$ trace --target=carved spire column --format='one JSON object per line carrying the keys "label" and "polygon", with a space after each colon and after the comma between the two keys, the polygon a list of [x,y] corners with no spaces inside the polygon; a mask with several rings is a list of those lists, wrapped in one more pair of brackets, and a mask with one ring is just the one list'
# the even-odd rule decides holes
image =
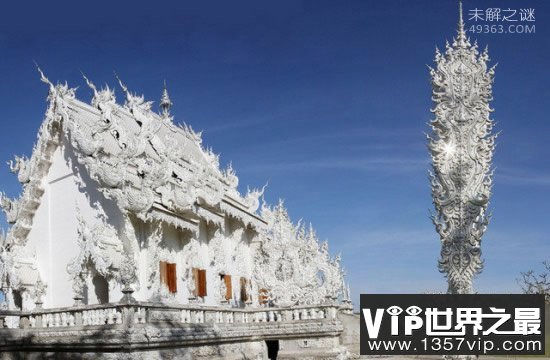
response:
{"label": "carved spire column", "polygon": [[171,121],[174,119],[173,118],[170,113],[170,110],[173,104],[168,94],[168,93],[166,85],[166,81],[165,81],[160,103],[161,113],[162,118],[167,121]]}
{"label": "carved spire column", "polygon": [[445,53],[441,54],[436,48],[435,69],[430,68],[433,91],[432,99],[434,104],[433,112],[435,117],[430,124],[432,132],[428,137],[428,145],[432,160],[431,182],[433,201],[436,213],[431,216],[441,241],[441,257],[439,261],[439,269],[447,277],[449,294],[467,294],[473,292],[472,280],[475,275],[481,272],[483,265],[481,258],[481,239],[486,229],[489,217],[486,213],[492,186],[492,171],[491,167],[496,135],[492,134],[493,122],[490,118],[491,109],[489,103],[492,99],[492,86],[495,68],[487,69],[489,59],[487,49],[480,54],[477,49],[477,43],[471,44],[465,33],[462,15],[461,3],[457,35],[452,44],[447,43]]}

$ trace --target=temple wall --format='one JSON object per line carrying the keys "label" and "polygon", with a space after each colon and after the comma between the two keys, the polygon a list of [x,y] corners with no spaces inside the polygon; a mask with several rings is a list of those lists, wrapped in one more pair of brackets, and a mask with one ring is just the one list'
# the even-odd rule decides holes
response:
{"label": "temple wall", "polygon": [[[158,260],[153,263],[151,259],[153,256],[152,251],[147,246],[149,237],[152,231],[150,223],[144,223],[139,220],[135,223],[139,229],[137,231],[141,245],[138,268],[140,288],[132,295],[137,299],[143,301],[153,300],[160,280],[159,266],[158,262],[162,261],[176,264],[177,278],[177,291],[174,299],[177,303],[186,304],[189,296],[186,284],[184,281],[184,266],[182,256],[185,247],[189,242],[189,234],[181,230],[168,225],[163,225],[163,234],[161,243],[159,245],[158,256]],[[153,277],[153,284],[150,279],[152,269],[158,272]]]}
{"label": "temple wall", "polygon": [[[77,206],[84,220],[91,223],[97,220],[98,214],[105,213],[109,222],[118,227],[122,221],[121,215],[112,202],[106,199],[97,191],[93,185],[88,185],[92,180],[86,177],[86,173],[76,161],[66,146],[62,144],[55,152],[52,157],[52,164],[47,175],[43,181],[43,186],[45,190],[41,203],[35,214],[32,228],[28,236],[28,249],[36,249],[38,268],[43,280],[48,286],[44,300],[44,307],[56,307],[69,306],[73,304],[72,282],[67,271],[67,265],[78,254],[77,231],[78,224],[76,214]],[[109,298],[118,300],[122,295],[116,284],[111,284]],[[98,303],[92,290],[88,295],[89,303]]]}
{"label": "temple wall", "polygon": [[243,277],[250,279],[252,274],[252,259],[250,249],[250,239],[251,235],[248,231],[243,229],[243,224],[235,219],[230,218],[225,220],[225,232],[224,251],[226,254],[236,254],[235,259],[230,255],[228,263],[225,269],[226,273],[232,276],[233,299],[232,304],[238,306],[243,306],[244,304],[240,300],[240,278]]}
{"label": "temple wall", "polygon": [[[74,305],[72,281],[67,271],[67,266],[79,253],[78,234],[77,208],[85,222],[91,225],[97,223],[100,216],[104,215],[108,223],[118,230],[122,229],[124,225],[123,216],[115,203],[98,192],[96,182],[89,178],[87,170],[77,162],[70,145],[63,143],[52,156],[52,164],[47,175],[43,181],[44,193],[35,215],[33,225],[28,237],[27,251],[36,253],[38,269],[44,283],[48,286],[43,307],[48,308]],[[181,304],[187,304],[190,296],[184,274],[186,267],[183,260],[191,236],[195,236],[199,244],[196,266],[206,270],[207,282],[207,293],[202,302],[206,305],[220,305],[220,273],[231,275],[232,295],[229,305],[242,307],[240,278],[244,277],[248,279],[252,277],[253,262],[250,242],[254,235],[253,231],[245,229],[241,221],[226,217],[221,229],[204,221],[200,221],[198,233],[193,234],[166,224],[163,227],[163,239],[160,245],[160,256],[158,260],[176,264],[177,278],[177,292],[172,300]],[[150,223],[134,222],[138,244],[134,247],[139,250],[139,286],[134,294],[135,298],[142,301],[152,300],[156,290],[155,286],[149,286],[149,278],[151,269],[149,249],[144,246],[152,231]],[[122,296],[119,285],[114,279],[105,285],[103,279],[92,279],[93,275],[87,279],[87,291],[84,302],[88,304],[98,304],[107,298],[101,295],[107,290],[109,302],[117,302]],[[221,236],[221,253],[226,255],[222,266],[212,263],[216,246],[212,241],[217,229],[217,236]],[[34,305],[32,301],[28,301],[23,305],[27,309],[32,309]],[[254,296],[257,289],[248,294]]]}
{"label": "temple wall", "polygon": [[[51,254],[56,250],[51,246],[50,237],[49,220],[50,214],[49,199],[51,195],[50,186],[45,180],[42,185],[46,190],[42,196],[42,200],[39,206],[36,210],[32,227],[28,235],[27,241],[25,249],[28,253],[36,255],[37,263],[37,270],[41,277],[42,281],[50,287],[53,282],[52,270],[53,264],[51,260]],[[31,309],[35,306],[32,301],[23,301],[23,309]],[[50,296],[46,296],[43,300],[47,303],[51,303]]]}
{"label": "temple wall", "polygon": [[[150,249],[149,238],[153,231],[150,223],[145,223],[140,220],[134,220],[138,241],[141,245],[139,252],[139,277],[140,287],[133,295],[137,300],[144,301],[158,300],[158,287],[160,276],[158,269],[160,261],[176,264],[177,280],[177,292],[164,300],[181,304],[188,304],[190,296],[186,275],[188,268],[195,267],[206,270],[207,294],[200,302],[204,304],[213,306],[220,305],[221,273],[231,275],[232,298],[227,305],[240,307],[245,306],[240,297],[240,277],[250,279],[252,274],[252,260],[250,246],[250,239],[253,235],[252,231],[244,229],[244,225],[239,221],[232,219],[227,219],[221,229],[215,225],[200,221],[198,228],[198,232],[194,234],[189,231],[179,229],[165,223],[162,228],[162,240],[158,246],[158,258],[154,256],[155,249]],[[192,266],[185,263],[185,259],[189,251],[189,244],[192,239],[197,241],[199,247]],[[212,263],[216,253],[225,255],[223,265]],[[220,234],[222,238],[220,242],[212,239]],[[156,270],[157,274],[150,275]],[[231,254],[236,254],[235,259]]]}

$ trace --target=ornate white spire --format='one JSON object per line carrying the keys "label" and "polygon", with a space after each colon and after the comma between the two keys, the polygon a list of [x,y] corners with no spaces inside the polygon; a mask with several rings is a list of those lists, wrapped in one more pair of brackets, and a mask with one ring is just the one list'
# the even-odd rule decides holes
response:
{"label": "ornate white spire", "polygon": [[448,45],[444,55],[436,52],[436,69],[430,69],[433,89],[432,98],[435,106],[431,111],[436,115],[430,124],[433,133],[428,138],[428,144],[432,159],[431,183],[433,200],[437,212],[431,217],[440,236],[442,248],[439,269],[447,276],[449,293],[473,293],[472,282],[474,276],[481,271],[483,264],[481,257],[481,239],[488,225],[489,217],[486,213],[492,186],[492,174],[491,165],[496,135],[492,134],[493,121],[490,117],[491,110],[489,103],[492,99],[492,88],[494,68],[487,69],[488,54],[485,50],[480,56],[476,45],[471,46],[465,35],[462,14],[462,6],[460,6],[460,18],[458,26],[458,35],[452,46]]}
{"label": "ornate white spire", "polygon": [[164,81],[164,86],[160,104],[162,118],[166,120],[171,120],[172,118],[171,113],[170,115],[170,110],[173,104],[169,97],[166,85],[166,81]]}
{"label": "ornate white spire", "polygon": [[462,1],[459,1],[459,19],[457,33],[457,37],[456,41],[458,45],[458,46],[463,47],[469,46],[470,45],[465,33],[463,15],[463,10]]}

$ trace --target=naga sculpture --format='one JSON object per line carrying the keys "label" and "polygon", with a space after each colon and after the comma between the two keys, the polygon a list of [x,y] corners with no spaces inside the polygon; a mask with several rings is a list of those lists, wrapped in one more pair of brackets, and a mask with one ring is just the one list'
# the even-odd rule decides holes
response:
{"label": "naga sculpture", "polygon": [[432,160],[431,183],[433,200],[436,211],[432,219],[441,240],[441,257],[439,261],[439,269],[447,277],[449,294],[468,294],[473,292],[472,281],[474,276],[480,272],[483,266],[481,255],[481,239],[487,227],[489,219],[487,209],[492,187],[492,174],[491,164],[497,135],[492,133],[493,125],[489,103],[492,99],[492,86],[494,74],[494,67],[488,69],[487,63],[489,59],[487,48],[480,54],[477,48],[477,43],[471,44],[465,33],[461,4],[457,36],[451,45],[447,43],[445,53],[441,54],[436,48],[435,69],[430,68],[433,90],[432,100],[435,106],[431,111],[436,115],[430,124],[432,132],[428,137],[428,145]]}
{"label": "naga sculpture", "polygon": [[15,160],[13,162],[12,160],[8,161],[8,164],[12,173],[17,173],[18,179],[20,183],[24,184],[30,181],[31,172],[31,168],[29,159],[23,156],[24,157],[15,156]]}

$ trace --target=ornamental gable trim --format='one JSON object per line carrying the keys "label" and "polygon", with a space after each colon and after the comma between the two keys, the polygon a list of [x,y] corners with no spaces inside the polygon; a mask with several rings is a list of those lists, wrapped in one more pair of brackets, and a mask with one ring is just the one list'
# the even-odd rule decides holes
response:
{"label": "ornamental gable trim", "polygon": [[237,218],[250,227],[258,229],[265,225],[265,221],[256,213],[265,188],[250,190],[244,195],[237,190],[238,178],[231,166],[221,170],[218,155],[203,147],[201,135],[187,125],[175,125],[169,111],[170,100],[165,88],[161,104],[162,111],[160,115],[151,110],[151,102],[145,101],[143,97],[130,93],[125,85],[119,80],[125,98],[124,105],[116,104],[115,91],[107,87],[100,90],[84,76],[87,84],[94,93],[90,105],[75,98],[75,91],[66,84],[53,85],[39,69],[42,81],[49,85],[48,101],[49,105],[34,148],[30,158],[16,156],[9,164],[12,172],[17,173],[19,181],[23,184],[23,193],[19,199],[10,199],[0,192],[0,203],[9,223],[13,224],[6,237],[15,242],[24,242],[32,224],[34,214],[44,191],[40,182],[46,175],[51,164],[50,158],[64,135],[71,145],[78,161],[84,167],[106,197],[114,200],[123,212],[133,213],[143,220],[158,219],[195,232],[199,221],[204,218],[207,222],[220,223],[224,214]]}

